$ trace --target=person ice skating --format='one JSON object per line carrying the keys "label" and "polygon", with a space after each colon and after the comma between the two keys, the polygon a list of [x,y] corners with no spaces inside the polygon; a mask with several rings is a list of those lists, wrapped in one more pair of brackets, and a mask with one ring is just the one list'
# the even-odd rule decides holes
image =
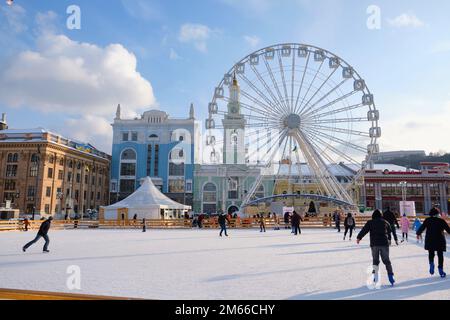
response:
{"label": "person ice skating", "polygon": [[197,223],[199,228],[201,229],[203,227],[202,224],[204,217],[203,213],[202,215],[201,213],[198,217]]}
{"label": "person ice skating", "polygon": [[25,218],[23,222],[24,227],[24,231],[28,231],[28,227],[30,224],[30,223],[28,219],[29,218]]}
{"label": "person ice skating", "polygon": [[285,212],[284,217],[285,229],[288,229],[289,227],[289,222],[290,216],[289,212]]}
{"label": "person ice skating", "polygon": [[227,220],[229,224],[228,218],[226,214],[220,214],[218,218],[218,222],[220,226],[221,230],[220,231],[220,237],[222,237],[222,236],[223,231],[228,238],[228,236],[226,226],[226,224]]}
{"label": "person ice skating", "polygon": [[280,230],[279,225],[278,217],[277,216],[275,212],[273,212],[272,217],[273,215],[274,223],[274,230]]}
{"label": "person ice skating", "polygon": [[258,215],[257,214],[257,218],[259,219],[260,228],[260,232],[266,232],[265,226],[265,222],[264,215],[262,214]]}
{"label": "person ice skating", "polygon": [[344,221],[344,226],[345,228],[344,237],[343,239],[344,241],[349,230],[349,239],[351,242],[352,235],[356,224],[354,219],[351,213],[348,213],[348,214]]}
{"label": "person ice skating", "polygon": [[[416,217],[415,221],[414,221],[412,229],[417,232],[422,225],[422,224],[419,218]],[[417,237],[417,243],[423,243],[423,239],[422,235],[421,235]]]}
{"label": "person ice skating", "polygon": [[25,252],[29,247],[35,243],[42,237],[44,238],[45,242],[43,249],[43,252],[49,252],[48,247],[50,241],[48,236],[48,232],[50,228],[53,217],[50,216],[49,218],[42,223],[36,236],[35,239],[26,244],[23,248],[23,252]]}
{"label": "person ice skating", "polygon": [[295,235],[299,234],[300,235],[301,233],[300,222],[303,221],[302,217],[295,211],[294,210],[292,217],[292,223],[294,230]]}
{"label": "person ice skating", "polygon": [[367,233],[370,233],[370,243],[373,261],[373,265],[374,283],[378,282],[378,277],[380,257],[385,265],[387,270],[389,282],[393,285],[395,284],[393,268],[389,256],[389,245],[390,247],[392,229],[388,222],[383,217],[379,210],[375,210],[372,215],[372,219],[366,223],[357,236],[357,243],[358,245]]}
{"label": "person ice skating", "polygon": [[389,206],[386,211],[383,214],[383,218],[390,224],[392,231],[392,232],[396,245],[398,245],[398,240],[396,232],[396,225],[400,230],[400,228],[399,224],[395,215],[392,211],[391,212]]}
{"label": "person ice skating", "polygon": [[144,217],[142,221],[143,229],[142,227],[142,232],[146,232],[146,220]]}
{"label": "person ice skating", "polygon": [[408,241],[408,236],[410,224],[410,222],[406,215],[407,214],[403,214],[403,215],[400,221],[402,233],[402,241],[400,242],[404,242],[406,238],[407,243]]}
{"label": "person ice skating", "polygon": [[432,276],[435,271],[435,266],[434,262],[435,254],[437,251],[438,261],[438,269],[439,273],[442,278],[446,277],[446,273],[444,271],[444,252],[446,252],[446,239],[444,234],[444,230],[450,234],[450,228],[446,221],[439,217],[439,212],[436,208],[432,208],[429,213],[430,217],[425,220],[420,228],[416,232],[417,236],[420,236],[426,229],[425,244],[425,250],[427,250],[429,254],[429,263],[430,267],[429,271]]}
{"label": "person ice skating", "polygon": [[335,211],[334,216],[333,214],[333,219],[335,222],[335,227],[338,231],[340,234],[341,230],[340,226],[341,220],[341,216],[339,211]]}

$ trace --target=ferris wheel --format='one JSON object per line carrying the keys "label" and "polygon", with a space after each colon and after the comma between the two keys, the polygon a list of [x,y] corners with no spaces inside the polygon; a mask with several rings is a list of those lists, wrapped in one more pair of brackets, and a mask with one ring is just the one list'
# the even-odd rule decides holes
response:
{"label": "ferris wheel", "polygon": [[[206,142],[211,162],[218,163],[223,161],[224,143],[227,134],[225,129],[230,128],[233,118],[244,126],[244,163],[274,168],[274,176],[301,177],[306,174],[309,180],[314,179],[320,187],[321,195],[350,203],[354,202],[346,189],[336,178],[333,165],[342,164],[361,169],[369,162],[372,155],[378,152],[377,140],[381,135],[379,124],[379,112],[375,106],[374,97],[363,80],[354,68],[341,58],[326,50],[310,45],[290,43],[270,46],[251,53],[237,63],[228,71],[215,89],[213,98],[208,107],[209,115],[205,123],[207,131]],[[261,175],[246,196],[244,203],[249,201],[257,189],[262,177]],[[304,167],[308,168],[306,173]]]}

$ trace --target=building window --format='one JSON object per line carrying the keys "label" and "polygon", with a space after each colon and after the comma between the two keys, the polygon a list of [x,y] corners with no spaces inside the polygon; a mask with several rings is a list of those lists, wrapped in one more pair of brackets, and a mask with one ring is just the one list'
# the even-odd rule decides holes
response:
{"label": "building window", "polygon": [[136,160],[136,152],[132,149],[127,149],[123,151],[121,156],[121,160]]}
{"label": "building window", "polygon": [[38,166],[36,162],[36,164],[32,163],[34,164],[31,164],[30,169],[30,177],[37,177],[38,173]]}
{"label": "building window", "polygon": [[84,183],[87,184],[88,184],[88,175],[85,175]]}
{"label": "building window", "polygon": [[159,176],[159,146],[157,143],[155,146],[155,151],[154,168],[154,175],[155,177]]}
{"label": "building window", "polygon": [[49,204],[45,204],[45,209],[44,209],[46,214],[50,214],[50,205]]}
{"label": "building window", "polygon": [[138,140],[138,133],[136,132],[132,132],[131,135],[131,140],[134,142]]}
{"label": "building window", "polygon": [[183,193],[184,191],[184,183],[185,185],[184,179],[169,179],[169,193]]}
{"label": "building window", "polygon": [[68,164],[69,168],[73,168],[73,162],[71,159]]}
{"label": "building window", "polygon": [[48,178],[53,178],[53,168],[48,168]]}
{"label": "building window", "polygon": [[97,201],[99,201],[101,197],[101,195],[99,191],[97,194]]}
{"label": "building window", "polygon": [[120,180],[120,192],[123,193],[133,193],[135,189],[135,180],[123,179],[125,180]]}
{"label": "building window", "polygon": [[217,190],[216,186],[212,183],[208,183],[204,185],[203,190],[203,202],[216,203],[217,199]]}
{"label": "building window", "polygon": [[46,187],[46,197],[51,197],[51,187]]}
{"label": "building window", "polygon": [[136,164],[134,163],[121,163],[120,174],[122,176],[135,176],[136,172]]}
{"label": "building window", "polygon": [[67,178],[68,182],[71,182],[72,178],[72,172],[68,172]]}
{"label": "building window", "polygon": [[59,170],[58,173],[58,178],[59,180],[63,180],[63,178],[64,174],[62,170]]}
{"label": "building window", "polygon": [[185,192],[188,193],[192,193],[192,179],[191,181],[190,179],[186,181],[186,187]]}
{"label": "building window", "polygon": [[79,199],[79,190],[75,190],[74,197],[78,202]]}
{"label": "building window", "polygon": [[9,177],[16,177],[17,175],[17,170],[18,166],[16,165],[7,165],[6,172],[6,176]]}
{"label": "building window", "polygon": [[185,173],[184,167],[185,169],[184,163],[179,164],[171,163],[173,162],[169,163],[169,176],[184,176],[184,171]]}
{"label": "building window", "polygon": [[79,183],[81,182],[81,174],[79,173],[77,173],[76,178],[76,182]]}
{"label": "building window", "polygon": [[95,185],[95,178],[93,175],[91,179],[91,183],[94,187]]}
{"label": "building window", "polygon": [[129,139],[128,140],[129,136],[129,133],[127,132],[123,132],[122,135],[122,141],[128,141]]}
{"label": "building window", "polygon": [[231,199],[237,199],[238,197],[238,179],[236,178],[230,178],[228,181],[228,198]]}
{"label": "building window", "polygon": [[60,158],[59,164],[62,166],[64,165],[64,158]]}
{"label": "building window", "polygon": [[98,178],[98,185],[101,186],[102,186],[102,178],[100,178],[102,177]]}
{"label": "building window", "polygon": [[7,158],[7,162],[10,163],[17,163],[18,161],[19,156],[18,153],[11,153],[9,154],[8,154]]}
{"label": "building window", "polygon": [[28,186],[27,191],[27,196],[28,200],[34,200],[35,194],[35,186]]}
{"label": "building window", "polygon": [[49,156],[49,159],[48,160],[50,164],[53,164],[54,162],[54,157],[53,156]]}
{"label": "building window", "polygon": [[152,154],[152,146],[153,145],[149,144],[147,149],[147,176],[151,177],[152,176],[151,171]]}
{"label": "building window", "polygon": [[14,180],[5,180],[5,190],[10,191],[14,191],[16,188],[16,181]]}

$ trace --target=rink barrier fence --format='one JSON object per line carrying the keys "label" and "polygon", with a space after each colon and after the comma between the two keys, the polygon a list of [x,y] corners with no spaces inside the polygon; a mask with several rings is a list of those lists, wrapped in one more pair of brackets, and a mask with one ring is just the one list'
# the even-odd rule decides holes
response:
{"label": "rink barrier fence", "polygon": [[[141,220],[102,220],[98,221],[86,220],[53,220],[51,228],[55,230],[84,229],[142,229],[143,225]],[[146,229],[188,229],[193,228],[191,219],[181,219],[161,220],[163,219],[152,220],[148,219],[146,222]],[[301,224],[301,228],[335,228],[335,223],[331,217],[310,217],[305,219]],[[239,218],[235,219],[230,219],[227,227],[232,229],[237,228],[241,229],[260,228],[260,223],[259,219],[251,218]],[[24,225],[22,221],[0,221],[0,231],[24,231]],[[281,229],[286,228],[290,228],[290,223],[286,226],[283,219],[278,219],[278,223],[272,218],[265,218],[264,220],[266,229],[272,229],[278,227]],[[218,229],[219,225],[216,218],[204,219],[202,225],[206,229]],[[361,228],[371,217],[355,216],[356,228]],[[43,221],[37,220],[35,221],[30,221],[29,230],[37,230]],[[410,217],[411,226],[416,217]],[[425,216],[418,216],[422,221],[428,217]],[[446,218],[447,223],[450,223],[450,218]],[[343,227],[343,220],[340,225]]]}
{"label": "rink barrier fence", "polygon": [[83,294],[63,293],[40,291],[10,289],[0,288],[0,300],[138,300],[133,298],[117,297],[106,296],[92,295]]}

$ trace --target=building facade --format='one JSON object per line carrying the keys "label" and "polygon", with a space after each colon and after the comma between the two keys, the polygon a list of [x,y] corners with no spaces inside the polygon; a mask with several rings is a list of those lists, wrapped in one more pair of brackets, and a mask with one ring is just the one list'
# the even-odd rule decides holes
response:
{"label": "building facade", "polygon": [[199,122],[194,119],[194,107],[191,103],[189,118],[179,119],[170,118],[168,114],[159,110],[151,110],[143,113],[141,117],[133,119],[122,119],[119,104],[113,124],[113,138],[111,176],[111,199],[113,203],[124,199],[136,190],[139,186],[139,181],[146,176],[151,177],[154,184],[165,194],[172,199],[183,204],[192,205],[193,199],[194,167],[200,156],[199,148],[201,135]]}
{"label": "building facade", "polygon": [[398,212],[400,211],[400,202],[405,197],[406,201],[415,201],[416,212],[420,214],[428,213],[433,206],[439,206],[444,214],[448,214],[450,195],[449,191],[450,179],[449,163],[421,163],[421,170],[392,170],[384,169],[366,170],[364,176],[364,184],[361,191],[365,203],[368,208],[385,209],[388,207]]}
{"label": "building facade", "polygon": [[19,209],[21,214],[34,214],[46,217],[51,215],[57,218],[81,216],[89,209],[98,210],[100,206],[107,205],[109,201],[109,176],[110,156],[96,149],[90,145],[72,140],[44,129],[34,129],[32,130],[6,130],[0,131],[0,195],[3,206],[11,204],[11,207]]}

